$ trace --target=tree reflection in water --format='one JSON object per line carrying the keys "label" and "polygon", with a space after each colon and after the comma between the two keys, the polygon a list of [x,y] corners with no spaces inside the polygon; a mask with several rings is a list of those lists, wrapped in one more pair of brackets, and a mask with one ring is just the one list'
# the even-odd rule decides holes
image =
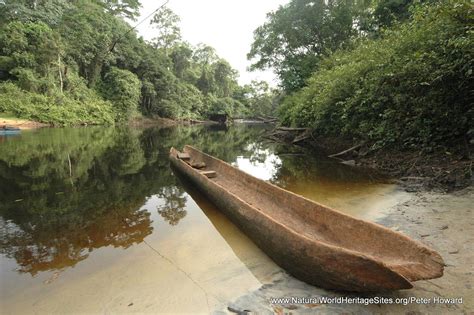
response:
{"label": "tree reflection in water", "polygon": [[186,144],[191,144],[212,155],[229,162],[235,162],[239,156],[254,164],[264,163],[272,168],[270,181],[287,188],[306,181],[313,183],[312,189],[323,195],[328,192],[321,187],[340,189],[339,184],[358,183],[372,179],[368,173],[322,159],[312,159],[310,155],[298,156],[287,155],[279,157],[278,163],[266,163],[278,152],[288,152],[288,147],[265,144],[258,140],[263,127],[237,126],[222,128],[199,126],[179,126],[172,128],[152,128],[143,130],[114,128],[81,128],[47,129],[23,135],[0,144],[0,253],[16,261],[18,272],[34,275],[42,271],[63,269],[72,266],[85,259],[96,249],[108,246],[126,248],[143,241],[153,230],[150,212],[142,207],[152,195],[159,197],[164,203],[156,209],[166,223],[172,226],[179,224],[186,215],[187,196],[182,186],[178,184],[169,167],[168,154],[171,146],[180,148]]}
{"label": "tree reflection in water", "polygon": [[132,206],[131,208],[115,209],[106,212],[98,218],[75,223],[67,222],[70,216],[50,218],[36,221],[34,226],[31,221],[20,225],[12,223],[7,224],[4,235],[2,235],[2,244],[0,249],[8,258],[13,258],[18,262],[18,272],[27,272],[34,276],[39,272],[54,269],[61,269],[65,267],[72,266],[87,258],[92,250],[106,246],[121,247],[126,248],[133,244],[142,242],[144,238],[152,232],[150,224],[150,214],[145,210],[133,211],[137,208]]}
{"label": "tree reflection in water", "polygon": [[191,143],[220,158],[231,162],[237,155],[248,153],[248,144],[255,141],[255,137],[262,129],[239,127],[217,129],[213,127],[187,127],[180,126],[173,128],[153,128],[142,130],[123,128],[71,128],[47,129],[25,134],[0,144],[0,253],[15,260],[19,272],[34,275],[42,271],[62,269],[73,266],[87,258],[93,250],[108,246],[126,248],[143,241],[153,230],[149,212],[141,208],[150,196],[156,195],[164,199],[164,205],[157,209],[162,218],[171,225],[177,225],[186,215],[186,198],[184,190],[177,183],[169,168],[168,153],[171,146],[179,147]]}
{"label": "tree reflection in water", "polygon": [[173,226],[178,224],[180,220],[184,218],[187,213],[185,209],[187,199],[184,195],[183,188],[173,187],[164,187],[158,195],[165,199],[165,204],[157,207],[157,211],[163,218],[168,223]]}
{"label": "tree reflection in water", "polygon": [[141,241],[152,232],[150,213],[140,208],[154,189],[163,184],[151,185],[156,173],[146,169],[146,162],[138,134],[128,130],[91,128],[93,129],[65,129],[47,130],[36,135],[28,134],[19,141],[6,143],[2,148],[0,156],[0,195],[1,199],[0,210],[2,221],[0,252],[8,257],[16,260],[19,272],[26,272],[34,275],[42,271],[72,266],[87,258],[94,249],[109,246],[126,248]]}

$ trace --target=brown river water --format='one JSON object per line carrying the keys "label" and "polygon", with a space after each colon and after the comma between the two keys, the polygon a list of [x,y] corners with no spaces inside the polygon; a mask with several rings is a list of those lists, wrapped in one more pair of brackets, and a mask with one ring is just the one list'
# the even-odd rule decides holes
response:
{"label": "brown river water", "polygon": [[185,144],[191,144],[204,151],[235,165],[246,172],[316,201],[363,219],[373,220],[383,214],[384,210],[406,198],[406,194],[373,172],[341,164],[312,152],[268,142],[261,137],[267,127],[260,125],[237,125],[229,127],[205,126],[139,129],[117,128],[68,128],[25,131],[19,136],[2,138],[0,142],[0,303],[1,314],[59,313],[207,313],[227,311],[229,303],[269,282],[273,275],[282,271],[275,264],[210,203],[186,183],[181,183],[173,174],[169,166],[167,154],[171,145],[180,148]]}

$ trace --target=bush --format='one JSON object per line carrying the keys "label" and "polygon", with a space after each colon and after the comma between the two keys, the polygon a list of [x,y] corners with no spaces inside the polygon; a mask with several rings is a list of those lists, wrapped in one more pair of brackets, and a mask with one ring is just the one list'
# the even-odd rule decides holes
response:
{"label": "bush", "polygon": [[323,61],[320,70],[313,74],[306,87],[285,99],[279,110],[280,117],[287,124],[314,127],[321,135],[344,135],[374,140],[380,145],[397,144],[408,146],[447,144],[455,137],[465,136],[472,125],[472,99],[471,95],[474,42],[472,38],[472,6],[466,1],[457,1],[420,6],[414,9],[412,19],[406,23],[383,33],[380,39],[362,39],[352,50],[339,51]]}
{"label": "bush", "polygon": [[100,124],[113,124],[115,116],[111,103],[101,99],[96,95],[94,97],[90,95],[82,100],[77,100],[66,94],[57,93],[53,95],[49,96],[34,93],[22,90],[13,83],[6,82],[0,84],[0,112],[9,112],[20,118],[33,120],[56,125]]}
{"label": "bush", "polygon": [[212,115],[213,114],[225,114],[231,117],[243,115],[245,113],[246,109],[243,104],[236,100],[230,97],[224,97],[218,98],[210,99],[210,107],[208,110],[208,114]]}
{"label": "bush", "polygon": [[100,85],[100,90],[105,99],[109,100],[113,103],[116,115],[116,119],[121,121],[128,120],[132,114],[138,110],[138,103],[140,98],[141,88],[140,82],[136,75],[127,70],[123,70],[115,67],[112,67],[109,72],[108,71]]}

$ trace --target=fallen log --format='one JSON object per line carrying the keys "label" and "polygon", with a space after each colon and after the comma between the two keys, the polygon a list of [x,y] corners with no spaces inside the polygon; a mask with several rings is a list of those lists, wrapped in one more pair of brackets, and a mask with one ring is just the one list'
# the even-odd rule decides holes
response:
{"label": "fallen log", "polygon": [[284,156],[306,156],[306,154],[304,153],[277,153],[277,154],[279,157]]}
{"label": "fallen log", "polygon": [[335,154],[330,155],[327,157],[337,157],[345,154],[355,150],[359,148],[366,143],[362,143],[357,145],[356,145],[348,149]]}
{"label": "fallen log", "polygon": [[305,134],[305,133],[303,134],[298,136],[294,138],[295,139],[291,142],[294,144],[301,142],[311,137],[311,135]]}
{"label": "fallen log", "polygon": [[270,123],[275,122],[279,119],[275,118],[272,118],[270,119],[260,116],[256,118],[258,119],[264,123]]}
{"label": "fallen log", "polygon": [[405,177],[401,177],[400,179],[401,181],[414,180],[426,180],[431,178],[429,177],[413,176],[407,176]]}
{"label": "fallen log", "polygon": [[197,124],[206,123],[206,121],[194,119],[189,119],[189,122],[193,124],[195,123]]}
{"label": "fallen log", "polygon": [[278,127],[275,129],[285,131],[305,131],[310,129],[308,128],[299,128],[283,127]]}
{"label": "fallen log", "polygon": [[262,137],[272,137],[285,135],[285,133],[279,131],[275,131],[275,132],[264,134],[263,133]]}
{"label": "fallen log", "polygon": [[347,165],[354,166],[356,165],[355,160],[346,160],[348,161],[343,161],[340,163]]}
{"label": "fallen log", "polygon": [[269,119],[274,120],[278,120],[278,118],[273,116],[264,115],[261,117],[266,117],[264,118],[271,120]]}

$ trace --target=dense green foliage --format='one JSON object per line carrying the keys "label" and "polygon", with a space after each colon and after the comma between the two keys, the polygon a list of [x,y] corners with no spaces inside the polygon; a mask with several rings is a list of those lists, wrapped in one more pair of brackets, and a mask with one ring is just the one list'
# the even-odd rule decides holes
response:
{"label": "dense green foliage", "polygon": [[101,92],[107,100],[110,100],[116,108],[117,115],[119,120],[126,120],[135,111],[137,111],[137,106],[140,96],[140,82],[136,76],[136,75],[127,70],[123,70],[113,67],[105,75],[102,82]]}
{"label": "dense green foliage", "polygon": [[[334,50],[334,44],[328,44],[327,55],[321,58],[319,54],[307,54],[318,58],[311,75],[298,90],[286,89],[288,93],[279,109],[279,114],[283,124],[310,127],[319,135],[344,136],[376,142],[378,146],[395,144],[407,147],[422,145],[429,148],[440,144],[449,145],[453,139],[468,139],[473,125],[473,101],[472,97],[474,53],[473,24],[473,7],[467,0],[442,1],[413,4],[409,1],[377,1],[372,7],[373,14],[366,17],[365,31],[345,40],[344,47]],[[285,12],[300,1],[294,0],[290,5],[279,10]],[[254,49],[258,46],[261,39],[257,31]],[[282,82],[285,89],[286,79],[282,76]],[[363,30],[354,25],[355,30]],[[266,45],[271,43],[263,39]],[[300,74],[306,76],[306,72]]]}
{"label": "dense green foliage", "polygon": [[100,124],[128,120],[138,112],[150,116],[157,115],[174,118],[204,118],[216,112],[234,115],[253,115],[255,109],[244,106],[251,93],[245,94],[244,100],[234,98],[234,92],[239,89],[236,71],[210,47],[202,44],[194,47],[182,40],[179,27],[179,17],[166,7],[159,10],[151,20],[152,27],[156,28],[157,36],[149,43],[138,37],[123,18],[136,19],[140,5],[139,0],[80,0],[76,1],[56,0],[5,0],[0,5],[0,87],[3,91],[0,104],[0,112],[11,112],[18,116],[61,125],[85,123]]}
{"label": "dense green foliage", "polygon": [[276,11],[268,14],[266,23],[255,30],[253,43],[248,58],[256,59],[252,67],[256,69],[263,69],[267,67],[273,67],[280,78],[283,89],[288,92],[292,92],[304,86],[306,80],[316,68],[323,57],[328,55],[332,51],[344,45],[350,37],[358,34],[364,19],[366,1],[337,1],[315,0],[293,0],[289,4],[282,6]]}
{"label": "dense green foliage", "polygon": [[4,83],[0,85],[0,107],[2,111],[10,113],[22,118],[58,125],[89,124],[113,124],[116,116],[110,103],[101,99],[95,92],[83,87],[82,94],[78,97],[57,93],[48,95],[25,91],[12,83]]}

